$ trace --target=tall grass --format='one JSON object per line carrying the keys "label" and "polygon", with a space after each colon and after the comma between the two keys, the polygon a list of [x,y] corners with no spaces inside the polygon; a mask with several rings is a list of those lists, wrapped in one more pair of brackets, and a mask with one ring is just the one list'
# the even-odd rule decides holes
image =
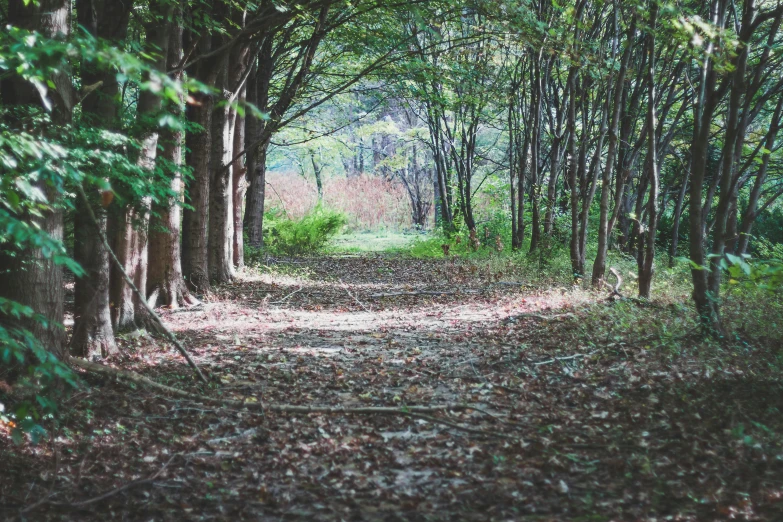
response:
{"label": "tall grass", "polygon": [[[377,231],[382,230],[401,231],[412,227],[410,204],[404,188],[398,182],[388,181],[367,175],[354,178],[338,178],[326,179],[324,183],[324,206],[345,214],[348,219],[346,227],[347,231]],[[268,184],[265,203],[266,208],[279,208],[291,219],[300,219],[317,206],[317,193],[314,181],[308,180],[297,174],[270,172],[267,176]]]}

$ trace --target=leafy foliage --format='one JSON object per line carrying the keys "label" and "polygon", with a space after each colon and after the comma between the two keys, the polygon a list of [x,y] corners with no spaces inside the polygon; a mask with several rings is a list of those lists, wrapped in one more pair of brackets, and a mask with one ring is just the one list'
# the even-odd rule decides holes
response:
{"label": "leafy foliage", "polygon": [[273,210],[267,213],[265,217],[265,244],[271,253],[283,255],[299,255],[316,253],[322,250],[333,237],[337,235],[348,221],[346,216],[342,213],[319,206],[299,219],[290,219]]}
{"label": "leafy foliage", "polygon": [[[207,89],[199,83],[174,81],[166,73],[151,67],[144,57],[81,32],[64,41],[45,38],[41,34],[16,27],[11,27],[0,36],[0,73],[28,82],[32,86],[41,102],[39,106],[0,106],[0,164],[3,174],[0,184],[0,242],[5,255],[18,256],[35,249],[45,259],[63,267],[78,277],[84,273],[81,267],[70,257],[62,240],[52,237],[36,222],[48,213],[68,211],[73,205],[73,189],[77,184],[106,193],[118,194],[122,201],[132,205],[145,197],[161,201],[171,196],[163,166],[149,175],[141,171],[136,162],[138,145],[131,132],[111,132],[99,128],[82,116],[77,105],[72,119],[62,122],[55,121],[53,96],[59,96],[53,78],[63,74],[65,62],[114,69],[117,82],[135,92],[152,91],[172,103],[179,103],[186,91]],[[38,324],[47,327],[63,328],[27,306],[0,296],[0,363],[5,373],[16,372],[13,399],[6,397],[0,403],[0,420],[13,427],[14,441],[21,442],[26,432],[35,443],[44,432],[41,421],[57,412],[56,398],[78,385],[77,377],[22,325]],[[156,127],[178,125],[168,118],[154,121]]]}

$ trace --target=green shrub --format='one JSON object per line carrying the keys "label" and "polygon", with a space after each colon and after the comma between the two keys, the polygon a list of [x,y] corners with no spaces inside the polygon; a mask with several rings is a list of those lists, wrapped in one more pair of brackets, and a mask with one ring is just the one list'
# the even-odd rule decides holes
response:
{"label": "green shrub", "polygon": [[347,217],[341,213],[321,207],[317,207],[301,218],[293,220],[281,215],[279,211],[272,210],[265,215],[265,228],[264,233],[266,249],[272,254],[292,256],[319,252],[340,232],[347,222]]}

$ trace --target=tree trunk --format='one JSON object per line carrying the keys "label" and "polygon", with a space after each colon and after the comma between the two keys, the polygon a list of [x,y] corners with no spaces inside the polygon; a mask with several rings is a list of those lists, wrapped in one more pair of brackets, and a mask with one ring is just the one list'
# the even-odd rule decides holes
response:
{"label": "tree trunk", "polygon": [[82,200],[77,197],[74,226],[74,259],[81,265],[85,272],[84,276],[76,278],[74,297],[74,324],[70,347],[72,355],[83,357],[106,356],[118,353],[112,326],[109,295],[110,275],[110,266],[109,253],[99,235],[107,232],[107,220],[105,210],[98,204],[91,205],[98,220],[98,228],[91,220]]}
{"label": "tree trunk", "polygon": [[682,184],[679,191],[673,215],[673,223],[671,240],[669,254],[669,266],[670,268],[674,267],[678,249],[680,220],[681,220],[685,197],[687,193],[691,169],[689,165],[682,180]]}
{"label": "tree trunk", "polygon": [[[714,43],[710,42],[707,47],[707,54],[700,72],[699,93],[694,110],[694,129],[691,148],[692,165],[689,208],[689,254],[692,265],[691,271],[694,288],[693,293],[694,303],[701,322],[706,331],[719,334],[723,331],[717,303],[709,291],[707,276],[707,259],[705,249],[704,207],[702,199],[702,194],[708,162],[708,149],[710,140],[711,122],[718,102],[715,89],[717,74],[709,57]],[[718,13],[718,2],[714,1],[711,10],[711,20],[717,23]]]}
{"label": "tree trunk", "polygon": [[[91,207],[98,220],[98,227],[89,216],[89,212],[81,198],[77,198],[75,204],[74,239],[74,258],[85,270],[85,275],[75,279],[74,324],[70,345],[71,353],[76,356],[89,357],[110,355],[118,352],[112,327],[109,295],[110,281],[110,258],[101,238],[108,236],[106,211],[99,202],[92,202]],[[118,127],[117,119],[120,106],[119,87],[112,70],[98,70],[86,62],[81,67],[81,80],[83,85],[93,85],[99,81],[104,83],[82,101],[82,116],[88,124],[114,129]],[[79,0],[77,4],[78,21],[91,35],[117,42],[122,41],[126,38],[129,19],[129,6],[117,0]]]}
{"label": "tree trunk", "polygon": [[[212,117],[212,134],[210,166],[210,184],[208,249],[209,281],[219,284],[230,282],[234,276],[232,247],[233,243],[233,210],[231,182],[232,178],[231,157],[233,141],[231,134],[230,109],[227,103],[221,106],[217,105]],[[231,93],[226,90],[228,86],[228,60],[224,59],[220,65],[216,87],[222,93],[224,103],[230,99]]]}
{"label": "tree trunk", "polygon": [[[132,279],[136,287],[143,292],[147,286],[148,260],[148,238],[150,198],[144,198],[134,208],[125,209],[124,218],[118,222],[115,253],[126,272]],[[149,319],[147,310],[116,268],[112,270],[111,299],[115,309],[113,316],[115,329],[119,330],[136,327],[144,327]],[[144,171],[151,173],[155,169],[159,134],[156,124],[148,121],[149,116],[157,113],[161,106],[161,99],[158,93],[148,90],[140,92],[137,107],[137,117],[143,130],[139,140],[141,144],[137,165]],[[170,22],[172,18],[173,8],[154,2],[149,6],[153,12],[162,16],[162,20],[155,20],[146,27],[146,46],[152,57],[151,65],[160,71],[165,70],[168,50]]]}
{"label": "tree trunk", "polygon": [[[199,302],[190,293],[185,283],[181,267],[180,244],[180,231],[182,180],[181,172],[183,131],[166,129],[161,132],[160,140],[162,145],[161,157],[165,160],[164,165],[172,167],[170,189],[175,196],[166,201],[153,205],[149,236],[149,264],[147,285],[145,290],[148,297],[148,302],[152,307],[163,306],[174,309],[182,305],[191,305]],[[173,69],[179,64],[183,56],[182,41],[183,30],[180,16],[177,16],[170,32],[168,54],[168,69]],[[182,104],[172,104],[169,111],[177,119],[182,119]],[[183,75],[181,71],[173,74],[173,80],[181,80]]]}
{"label": "tree trunk", "polygon": [[213,97],[207,94],[193,93],[195,103],[187,105],[186,112],[188,123],[198,125],[200,129],[187,132],[186,140],[186,163],[193,173],[187,187],[187,202],[189,206],[184,209],[183,223],[182,268],[184,277],[190,288],[199,293],[204,293],[210,290],[208,264],[208,227],[210,184],[210,155]]}
{"label": "tree trunk", "polygon": [[[191,128],[186,135],[186,163],[191,172],[191,178],[187,184],[185,202],[189,205],[184,208],[182,230],[182,265],[183,275],[189,288],[197,293],[207,293],[210,289],[208,259],[208,236],[212,126],[214,99],[210,94],[195,92],[191,94],[193,101],[186,106],[186,118]],[[210,58],[202,61],[188,71],[188,75],[208,85],[212,85],[216,82],[218,68],[215,59]],[[198,40],[196,52],[206,54],[212,51],[212,39],[189,32],[185,34],[190,41]]]}
{"label": "tree trunk", "polygon": [[310,154],[311,163],[313,168],[316,183],[317,193],[317,201],[320,205],[323,201],[323,189],[322,170],[321,166],[317,162],[315,157],[315,153],[311,151]]}
{"label": "tree trunk", "polygon": [[658,219],[657,214],[658,210],[657,203],[659,192],[659,171],[657,145],[657,128],[655,74],[655,36],[654,32],[656,27],[658,6],[657,2],[651,1],[651,8],[648,39],[648,70],[647,74],[648,92],[648,112],[647,116],[648,138],[648,151],[647,156],[649,184],[650,189],[648,201],[648,222],[643,253],[639,262],[639,297],[649,299],[650,295],[653,272],[653,264],[655,253],[655,242]]}
{"label": "tree trunk", "polygon": [[252,152],[252,159],[248,164],[248,175],[250,179],[248,188],[246,209],[245,210],[245,228],[247,229],[248,243],[255,248],[259,248],[263,246],[263,224],[264,214],[265,192],[266,155],[268,147],[268,142],[260,145]]}
{"label": "tree trunk", "polygon": [[[248,244],[255,248],[261,248],[263,244],[263,225],[265,198],[265,191],[266,155],[269,144],[269,137],[266,127],[271,123],[252,118],[246,121],[247,174],[248,182],[243,228],[247,231]],[[256,70],[251,71],[248,81],[246,97],[248,102],[252,103],[262,110],[266,110],[269,99],[269,89],[274,64],[272,55],[273,51],[271,39],[267,39],[262,46],[259,53]]]}
{"label": "tree trunk", "polygon": [[615,159],[617,151],[618,133],[623,106],[625,86],[625,76],[633,45],[633,36],[635,32],[635,17],[628,32],[626,44],[621,60],[620,68],[615,81],[612,105],[612,114],[609,129],[609,139],[607,157],[602,176],[597,252],[593,267],[591,282],[593,286],[597,287],[603,283],[605,272],[608,247],[610,214],[609,213],[609,196],[611,185],[611,176],[612,170],[615,166]]}
{"label": "tree trunk", "polygon": [[581,258],[579,236],[579,192],[578,165],[576,139],[576,100],[577,94],[575,69],[572,68],[569,78],[569,86],[570,94],[568,104],[568,178],[570,193],[571,232],[570,241],[570,256],[574,278],[579,278],[584,275],[580,263]]}
{"label": "tree trunk", "polygon": [[[62,268],[52,260],[51,255],[38,248],[32,248],[19,251],[15,245],[1,245],[0,250],[0,296],[29,307],[45,318],[45,322],[34,320],[17,320],[3,315],[0,320],[28,330],[44,348],[58,358],[64,357],[65,331],[61,325],[64,311],[64,292]],[[22,28],[38,31],[48,38],[64,38],[69,34],[68,16],[70,3],[60,0],[42,0],[37,5],[19,0],[11,0],[8,4],[7,19],[9,23]],[[60,194],[50,186],[42,182],[39,187],[47,196],[51,206],[39,216],[28,216],[24,217],[56,241],[63,242],[63,213],[56,205]],[[51,93],[54,103],[52,119],[56,125],[70,122],[75,101],[75,95],[66,67],[52,79],[56,87]],[[41,99],[36,89],[18,77],[13,75],[3,81],[0,90],[3,105],[41,105]]]}
{"label": "tree trunk", "polygon": [[535,251],[538,247],[540,236],[540,210],[539,206],[540,194],[540,182],[539,178],[540,160],[539,160],[541,141],[541,110],[542,84],[540,67],[540,63],[543,51],[541,51],[535,61],[533,69],[533,80],[532,99],[531,107],[533,112],[532,117],[531,146],[530,169],[530,196],[532,204],[532,209],[531,238],[529,250],[531,252]]}
{"label": "tree trunk", "polygon": [[[245,194],[247,187],[247,167],[243,166],[240,158],[235,161],[233,166],[232,183],[233,221],[234,228],[233,243],[233,260],[235,268],[240,268],[244,267],[244,246],[243,209]],[[246,118],[236,113],[236,120],[234,128],[233,151],[233,157],[238,156],[245,147],[245,142]],[[243,94],[240,98],[244,98]]]}

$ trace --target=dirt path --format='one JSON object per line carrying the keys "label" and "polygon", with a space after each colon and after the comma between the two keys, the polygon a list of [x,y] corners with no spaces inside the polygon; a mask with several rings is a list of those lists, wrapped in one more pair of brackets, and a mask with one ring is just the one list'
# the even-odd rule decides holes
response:
{"label": "dirt path", "polygon": [[[780,519],[783,494],[783,451],[780,438],[783,396],[779,380],[737,367],[712,368],[693,358],[665,356],[655,349],[655,340],[628,337],[629,331],[594,294],[568,288],[533,286],[526,276],[498,263],[490,270],[467,262],[425,261],[378,257],[302,259],[278,265],[272,273],[249,275],[216,293],[200,308],[165,312],[164,318],[216,382],[202,393],[280,403],[354,406],[468,404],[484,411],[438,413],[438,420],[385,415],[268,415],[223,409],[99,382],[74,396],[56,439],[56,460],[50,444],[19,449],[0,441],[4,472],[0,482],[0,518],[17,516],[21,507],[50,498],[28,514],[28,519],[117,520],[515,520],[627,520]],[[162,383],[197,390],[183,362],[149,338],[129,336],[123,343],[130,356],[113,364],[138,371]],[[155,477],[83,507],[72,505],[137,480]],[[656,313],[676,315],[676,309]]]}

